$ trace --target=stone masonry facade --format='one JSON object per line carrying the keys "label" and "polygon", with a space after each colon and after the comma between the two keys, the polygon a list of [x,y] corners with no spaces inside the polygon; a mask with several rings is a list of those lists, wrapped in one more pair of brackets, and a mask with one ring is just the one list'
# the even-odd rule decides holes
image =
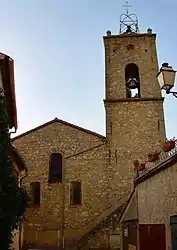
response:
{"label": "stone masonry facade", "polygon": [[[113,35],[104,37],[105,53],[105,64],[106,94],[104,102],[106,114],[106,138],[93,132],[78,127],[56,119],[40,127],[15,138],[13,142],[21,153],[26,163],[28,170],[28,175],[23,182],[29,191],[31,181],[40,181],[41,185],[41,203],[40,207],[30,207],[27,214],[24,233],[25,241],[29,242],[48,243],[52,245],[57,245],[61,240],[61,235],[64,235],[66,246],[70,242],[77,244],[84,241],[85,245],[89,246],[89,241],[92,247],[110,247],[109,236],[111,231],[103,228],[111,228],[104,225],[103,221],[116,211],[118,218],[121,213],[119,209],[126,203],[133,187],[134,170],[132,166],[132,161],[137,159],[143,161],[147,153],[160,147],[161,141],[165,139],[165,132],[163,108],[163,101],[160,90],[156,80],[156,76],[158,69],[156,50],[155,35],[147,33],[143,34],[131,34]],[[141,96],[138,98],[127,98],[125,86],[125,66],[130,63],[136,64],[139,68],[139,74],[141,90]],[[49,158],[51,154],[56,152],[62,154],[64,158],[63,173],[64,178],[62,183],[48,183],[49,163]],[[80,180],[82,187],[82,205],[74,206],[70,206],[70,196],[69,191],[70,181]],[[133,44],[134,50],[127,50],[129,44]],[[112,228],[113,231],[119,231],[119,229]],[[111,220],[107,224],[111,224]]]}
{"label": "stone masonry facade", "polygon": [[[28,213],[27,220],[32,227],[44,229],[57,230],[61,226],[63,203],[63,199],[65,199],[65,228],[71,229],[71,233],[67,232],[65,233],[72,234],[72,228],[80,228],[95,216],[97,215],[92,202],[91,204],[87,199],[88,193],[98,189],[98,186],[101,187],[100,179],[103,179],[106,158],[105,137],[85,132],[63,124],[56,120],[55,119],[52,123],[34,132],[28,134],[15,140],[14,143],[21,153],[29,169],[28,175],[24,181],[27,190],[30,190],[30,182],[35,181],[40,181],[41,185],[41,204],[40,208],[30,207]],[[58,183],[48,184],[49,155],[54,152],[61,152],[65,159],[63,169],[64,167],[64,180],[62,184]],[[83,206],[70,207],[69,200],[69,181],[77,179],[83,182]],[[94,177],[95,179],[90,180],[89,172],[95,171]],[[100,204],[104,204],[107,202],[98,202],[99,209],[102,210],[106,207],[101,207]],[[91,165],[91,160],[95,157],[97,159],[96,163]],[[99,196],[97,193],[97,200],[102,199],[102,191]],[[90,182],[92,182],[93,190],[90,190]],[[107,184],[103,180],[102,186]],[[78,170],[78,166],[82,166],[79,171]]]}

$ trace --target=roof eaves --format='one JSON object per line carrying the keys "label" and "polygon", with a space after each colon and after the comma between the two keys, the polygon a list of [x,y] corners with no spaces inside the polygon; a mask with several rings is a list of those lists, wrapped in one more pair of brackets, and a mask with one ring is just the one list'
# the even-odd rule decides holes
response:
{"label": "roof eaves", "polygon": [[57,118],[54,119],[45,123],[30,130],[13,138],[12,137],[12,141],[16,141],[15,140],[27,135],[38,130],[51,124],[55,122],[58,122],[63,124],[74,128],[87,133],[94,135],[98,137],[104,141],[106,140],[106,137],[90,130],[83,128],[68,122],[61,120]]}
{"label": "roof eaves", "polygon": [[23,170],[27,171],[27,169],[25,165],[25,162],[22,157],[18,150],[15,146],[11,144],[11,151],[12,149],[11,154],[12,160],[15,162],[18,167],[19,167],[20,171],[24,171]]}

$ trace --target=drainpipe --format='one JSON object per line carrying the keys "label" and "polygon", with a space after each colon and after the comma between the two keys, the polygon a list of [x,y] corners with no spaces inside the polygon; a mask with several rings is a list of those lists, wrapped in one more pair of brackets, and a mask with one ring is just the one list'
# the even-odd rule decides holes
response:
{"label": "drainpipe", "polygon": [[21,238],[22,230],[21,223],[19,226],[19,250],[23,249],[22,248],[22,242]]}
{"label": "drainpipe", "polygon": [[[22,230],[22,224],[20,224],[19,227],[19,244],[18,244],[19,246],[19,250],[22,250],[22,242],[21,238]],[[20,175],[19,181],[20,180],[19,186],[21,186],[22,180],[27,176],[27,172],[26,169],[24,174],[22,174],[22,175],[21,177],[21,172],[23,173],[23,170],[22,172],[21,170]]]}
{"label": "drainpipe", "polygon": [[60,245],[60,229],[58,227],[57,232],[57,239],[58,249]]}
{"label": "drainpipe", "polygon": [[[20,250],[22,249],[22,245],[21,242],[22,244],[21,240],[22,226],[20,223],[19,228],[19,235],[18,246],[19,250]],[[20,183],[18,183],[20,187],[21,185],[22,179],[26,177],[27,173],[26,169],[25,171],[25,174],[21,176],[21,172],[20,171],[20,176],[18,182]],[[17,130],[17,128],[13,128],[16,130],[10,132],[10,134],[9,132],[10,136],[11,138],[11,134],[15,134]]]}
{"label": "drainpipe", "polygon": [[63,177],[62,192],[62,207],[61,218],[60,233],[60,245],[62,248],[63,249],[64,249],[65,241],[64,235],[65,225],[65,166],[64,168],[65,164],[64,159],[63,161]]}
{"label": "drainpipe", "polygon": [[11,134],[15,134],[17,130],[17,128],[13,128],[16,130],[14,131],[12,131],[9,133],[11,137]]}

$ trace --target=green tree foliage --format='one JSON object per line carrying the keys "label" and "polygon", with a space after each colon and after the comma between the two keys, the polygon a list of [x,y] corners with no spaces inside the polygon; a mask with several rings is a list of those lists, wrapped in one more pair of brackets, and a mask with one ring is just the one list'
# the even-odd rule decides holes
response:
{"label": "green tree foliage", "polygon": [[11,141],[9,133],[8,124],[9,124],[6,104],[5,99],[0,91],[0,249],[7,250],[11,249],[12,237],[12,232],[17,229],[23,218],[28,204],[28,196],[26,191],[23,187],[19,187],[17,177],[14,176],[13,171],[14,171],[12,162],[11,157]]}

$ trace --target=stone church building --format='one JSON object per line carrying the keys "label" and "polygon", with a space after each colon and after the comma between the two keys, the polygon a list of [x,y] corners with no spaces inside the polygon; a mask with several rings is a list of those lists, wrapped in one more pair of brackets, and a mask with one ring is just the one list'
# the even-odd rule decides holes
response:
{"label": "stone church building", "polygon": [[134,187],[134,170],[132,162],[136,159],[145,160],[147,153],[159,148],[166,137],[165,132],[163,104],[160,87],[156,79],[158,68],[158,61],[156,47],[156,34],[153,34],[151,28],[145,33],[139,33],[138,30],[134,30],[132,26],[126,26],[126,30],[114,35],[109,30],[104,38],[105,64],[105,95],[104,104],[106,115],[105,125],[106,129],[106,137],[78,126],[56,118],[14,138],[13,143],[19,150],[24,160],[29,173],[23,181],[31,197],[31,201],[24,224],[24,242],[36,247],[48,245],[53,246],[71,246],[89,248],[119,248],[120,240],[120,235],[117,223]]}

